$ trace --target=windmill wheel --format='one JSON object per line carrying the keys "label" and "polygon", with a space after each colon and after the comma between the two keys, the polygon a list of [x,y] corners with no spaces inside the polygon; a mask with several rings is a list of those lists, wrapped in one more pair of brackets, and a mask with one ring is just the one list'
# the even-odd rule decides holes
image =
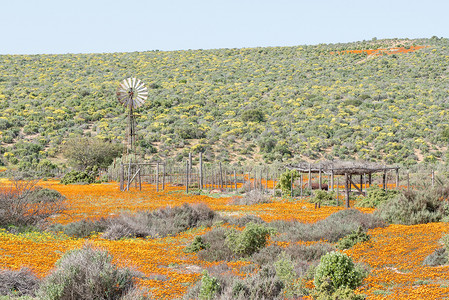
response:
{"label": "windmill wheel", "polygon": [[139,80],[135,78],[128,78],[123,80],[120,84],[117,90],[117,97],[119,102],[124,106],[130,109],[134,109],[139,107],[143,105],[145,101],[148,97],[148,90],[143,83]]}

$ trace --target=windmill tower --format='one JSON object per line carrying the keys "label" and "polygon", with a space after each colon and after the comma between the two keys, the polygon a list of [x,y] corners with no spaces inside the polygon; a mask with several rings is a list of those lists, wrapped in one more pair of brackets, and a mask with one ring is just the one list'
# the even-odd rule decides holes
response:
{"label": "windmill tower", "polygon": [[122,81],[119,85],[117,92],[117,98],[120,103],[126,108],[128,114],[127,135],[127,150],[128,154],[135,153],[136,129],[136,124],[134,112],[137,108],[143,105],[148,96],[148,90],[141,81],[135,78],[127,78]]}

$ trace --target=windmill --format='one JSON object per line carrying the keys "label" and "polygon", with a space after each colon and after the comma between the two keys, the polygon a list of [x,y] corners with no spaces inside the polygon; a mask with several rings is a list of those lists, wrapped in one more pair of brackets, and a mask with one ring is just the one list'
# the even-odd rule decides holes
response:
{"label": "windmill", "polygon": [[137,108],[143,105],[148,96],[148,90],[141,81],[135,78],[127,78],[122,81],[119,85],[117,92],[117,97],[119,102],[127,109],[128,115],[128,120],[127,139],[128,147],[127,149],[128,153],[134,153],[134,146],[136,139],[136,125],[134,111]]}

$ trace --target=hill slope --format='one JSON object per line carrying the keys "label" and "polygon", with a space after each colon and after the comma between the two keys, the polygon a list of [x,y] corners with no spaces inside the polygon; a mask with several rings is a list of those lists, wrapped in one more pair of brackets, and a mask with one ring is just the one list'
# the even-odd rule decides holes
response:
{"label": "hill slope", "polygon": [[[165,52],[160,51],[102,54],[31,55],[0,55],[0,128],[2,143],[2,156],[5,163],[18,164],[23,168],[35,165],[48,156],[53,161],[64,138],[79,135],[96,135],[102,139],[123,140],[125,136],[126,116],[115,97],[115,88],[123,78],[133,76],[143,80],[150,89],[149,101],[139,110],[138,128],[141,150],[149,155],[157,149],[158,157],[175,156],[180,158],[190,151],[207,150],[208,158],[232,161],[263,160],[315,160],[323,158],[359,158],[395,163],[412,164],[422,160],[431,162],[445,159],[449,137],[448,114],[449,102],[449,39],[432,38],[417,40],[378,40],[344,44],[286,47],[238,49],[196,50]],[[402,46],[411,51],[350,51],[368,49],[390,49]],[[414,46],[425,46],[420,49],[409,48]]]}

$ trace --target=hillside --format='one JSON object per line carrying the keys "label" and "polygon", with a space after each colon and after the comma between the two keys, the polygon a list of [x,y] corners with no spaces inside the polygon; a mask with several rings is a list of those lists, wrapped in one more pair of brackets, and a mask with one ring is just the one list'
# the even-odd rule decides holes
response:
{"label": "hillside", "polygon": [[[434,37],[430,39],[410,40],[374,40],[353,43],[289,47],[174,51],[170,52],[157,51],[124,53],[45,55],[0,55],[0,127],[2,159],[4,164],[17,165],[21,168],[33,167],[46,159],[60,163],[59,147],[69,136],[88,135],[110,140],[121,140],[125,139],[126,115],[116,100],[115,91],[119,82],[124,78],[132,76],[143,80],[150,89],[149,101],[139,110],[138,129],[140,151],[150,156],[183,158],[188,152],[206,151],[208,160],[218,159],[232,162],[290,160],[317,160],[325,158],[357,158],[409,165],[419,162],[447,161],[449,94],[449,40]],[[352,51],[381,49],[377,51]]]}

